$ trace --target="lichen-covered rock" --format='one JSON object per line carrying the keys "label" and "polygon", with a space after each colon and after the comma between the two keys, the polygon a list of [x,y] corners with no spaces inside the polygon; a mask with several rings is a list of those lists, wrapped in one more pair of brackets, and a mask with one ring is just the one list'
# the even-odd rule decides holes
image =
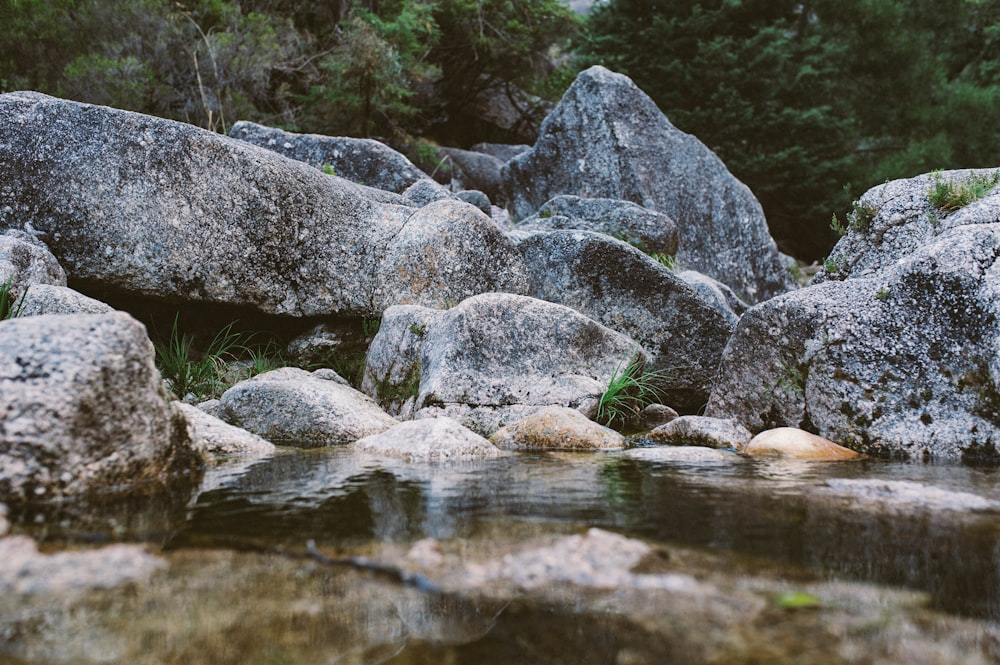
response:
{"label": "lichen-covered rock", "polygon": [[314,134],[298,134],[245,121],[234,123],[230,133],[232,137],[278,153],[286,157],[309,164],[318,169],[322,169],[356,183],[402,194],[411,184],[430,177],[397,151],[373,139],[329,136]]}
{"label": "lichen-covered rock", "polygon": [[84,295],[68,287],[49,284],[33,284],[23,294],[23,301],[19,301],[20,305],[19,316],[34,316],[46,314],[105,314],[115,311],[110,305]]}
{"label": "lichen-covered rock", "polygon": [[861,197],[881,210],[866,224],[857,223],[833,250],[833,257],[846,256],[842,282],[828,274],[815,285],[756,306],[744,314],[726,350],[706,415],[734,418],[754,432],[781,426],[800,427],[864,454],[957,461],[1000,461],[1000,404],[998,348],[1000,341],[1000,284],[996,260],[1000,250],[1000,196],[993,195],[949,215],[939,211],[937,224],[927,220],[929,177],[884,184]]}
{"label": "lichen-covered rock", "polygon": [[408,419],[413,417],[420,391],[422,364],[422,351],[426,334],[442,317],[447,315],[445,311],[418,306],[399,305],[389,308],[383,314],[378,333],[369,346],[366,357],[366,367],[362,384],[362,391],[376,399],[388,413],[402,419]]}
{"label": "lichen-covered rock", "polygon": [[[0,228],[29,219],[73,281],[136,295],[147,295],[177,301],[219,303],[250,307],[266,313],[300,317],[339,314],[356,316],[377,314],[394,302],[395,293],[382,290],[383,282],[398,284],[398,273],[386,278],[381,264],[396,237],[409,249],[424,252],[404,228],[415,213],[420,227],[428,214],[417,212],[399,196],[349,182],[251,144],[180,123],[144,115],[61,100],[36,93],[0,94]],[[440,264],[440,275],[424,266],[419,273],[439,285],[455,267],[484,261],[484,246],[501,247],[504,260],[511,252],[493,241],[494,230],[479,224],[491,234],[482,239],[467,235],[463,243],[450,246],[447,254],[459,262]],[[483,285],[462,284],[461,291],[492,291],[500,278],[482,271]],[[408,299],[424,287],[415,284],[404,292]]]}
{"label": "lichen-covered rock", "polygon": [[396,304],[415,304],[433,307],[443,307],[455,304],[477,293],[488,292],[527,293],[528,277],[521,255],[507,236],[483,213],[469,204],[452,199],[434,202],[415,212],[388,245],[379,270],[379,291],[382,300]]}
{"label": "lichen-covered rock", "polygon": [[503,453],[489,441],[450,418],[442,417],[407,421],[399,424],[382,433],[365,437],[354,443],[353,447],[358,451],[413,461],[441,462],[496,457]]}
{"label": "lichen-covered rock", "polygon": [[561,195],[553,198],[540,207],[536,213],[514,226],[516,230],[540,231],[569,229],[599,232],[627,242],[648,253],[658,253],[673,256],[678,250],[678,232],[676,223],[667,215],[627,201],[597,198],[588,199],[570,195]]}
{"label": "lichen-covered rock", "polygon": [[535,233],[517,242],[530,274],[531,296],[570,307],[612,329],[623,333],[636,340],[650,354],[646,371],[661,373],[655,382],[661,401],[681,411],[694,411],[706,402],[725,346],[735,324],[673,272],[628,244],[601,234],[583,231],[552,231]]}
{"label": "lichen-covered rock", "polygon": [[0,322],[0,499],[11,501],[85,494],[162,478],[173,472],[191,470],[198,461],[191,449],[183,419],[167,399],[154,363],[154,351],[143,326],[124,312],[104,315],[54,315],[26,317]]}
{"label": "lichen-covered rock", "polygon": [[175,400],[174,405],[183,415],[187,422],[187,428],[193,449],[204,457],[209,459],[218,455],[265,456],[274,452],[275,448],[274,444],[248,431],[231,425],[198,407]]}
{"label": "lichen-covered rock", "polygon": [[0,285],[9,283],[11,297],[19,298],[28,286],[46,284],[66,287],[66,274],[56,258],[45,245],[28,234],[11,229],[0,235]]}
{"label": "lichen-covered rock", "polygon": [[701,416],[681,416],[664,425],[657,427],[647,434],[647,438],[657,443],[678,446],[696,446],[720,449],[730,448],[742,451],[751,440],[752,434],[744,427],[734,421]]}
{"label": "lichen-covered rock", "polygon": [[627,200],[667,215],[677,222],[680,239],[677,259],[685,266],[721,280],[750,302],[759,302],[795,287],[789,272],[783,265],[768,230],[761,207],[748,188],[731,175],[716,155],[697,139],[676,129],[642,91],[629,79],[597,65],[581,73],[557,106],[545,119],[533,149],[507,162],[502,170],[510,208],[515,220],[530,216],[548,199],[560,194]]}
{"label": "lichen-covered rock", "polygon": [[756,435],[743,450],[745,454],[757,457],[774,457],[815,461],[838,461],[864,458],[861,454],[838,445],[832,441],[797,428],[782,427],[764,431]]}
{"label": "lichen-covered rock", "polygon": [[580,451],[595,450],[617,450],[625,448],[625,440],[622,435],[589,419],[578,411],[570,408],[553,406],[542,409],[495,432],[490,439],[498,448],[512,450],[534,450],[538,449]]}
{"label": "lichen-covered rock", "polygon": [[475,296],[444,312],[398,307],[386,309],[380,329],[369,349],[364,389],[385,404],[412,401],[412,411],[416,417],[443,415],[453,417],[467,427],[485,435],[546,406],[566,406],[586,411],[592,410],[615,370],[636,353],[643,362],[646,354],[636,342],[566,307],[519,295],[495,293]]}
{"label": "lichen-covered rock", "polygon": [[258,435],[275,444],[309,447],[351,443],[363,437],[382,432],[397,424],[396,420],[387,414],[369,397],[339,382],[320,378],[304,370],[293,368],[282,368],[261,374],[235,385],[225,392],[220,399],[219,414],[224,421]]}

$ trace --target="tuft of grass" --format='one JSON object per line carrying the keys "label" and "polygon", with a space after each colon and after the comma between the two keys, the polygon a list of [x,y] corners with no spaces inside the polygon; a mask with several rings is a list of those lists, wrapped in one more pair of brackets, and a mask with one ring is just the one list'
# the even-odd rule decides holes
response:
{"label": "tuft of grass", "polygon": [[891,295],[891,290],[887,287],[882,287],[876,292],[875,297],[880,300],[887,300]]}
{"label": "tuft of grass", "polygon": [[653,253],[648,255],[654,260],[672,271],[678,270],[678,263],[674,255],[663,253]]}
{"label": "tuft of grass", "polygon": [[190,396],[199,401],[220,396],[228,386],[226,378],[228,365],[237,359],[237,354],[246,350],[244,337],[232,330],[234,324],[230,323],[218,332],[203,352],[196,351],[193,337],[179,331],[178,316],[175,317],[169,337],[165,343],[154,344],[157,366],[163,378],[167,380],[174,395],[182,400]]}
{"label": "tuft of grass", "polygon": [[25,297],[27,293],[27,287],[18,299],[13,296],[13,277],[10,277],[0,285],[0,320],[5,320],[15,318],[19,316],[23,308]]}
{"label": "tuft of grass", "polygon": [[325,174],[330,175],[337,176],[336,171],[333,166],[328,163],[324,163],[321,169]]}
{"label": "tuft of grass", "polygon": [[636,417],[644,407],[662,398],[660,390],[656,387],[659,382],[665,381],[668,377],[665,372],[644,372],[644,363],[637,353],[620,363],[613,374],[608,386],[600,400],[595,418],[596,422],[609,427],[621,428]]}
{"label": "tuft of grass", "polygon": [[945,180],[939,170],[932,174],[932,185],[928,193],[928,199],[932,206],[943,212],[952,212],[983,198],[993,190],[1000,181],[1000,171],[995,171],[990,174],[972,174],[965,178],[954,180]]}

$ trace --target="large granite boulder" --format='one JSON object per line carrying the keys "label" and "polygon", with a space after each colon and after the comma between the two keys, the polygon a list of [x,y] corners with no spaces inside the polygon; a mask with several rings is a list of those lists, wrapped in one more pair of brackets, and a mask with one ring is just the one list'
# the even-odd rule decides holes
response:
{"label": "large granite boulder", "polygon": [[273,443],[303,447],[314,447],[350,443],[367,436],[380,433],[397,424],[396,420],[389,416],[370,398],[339,381],[327,379],[300,369],[287,367],[264,373],[236,384],[225,392],[220,399],[218,414],[225,422],[253,433]]}
{"label": "large granite boulder", "polygon": [[[86,292],[88,284],[167,299],[249,306],[266,313],[296,316],[376,314],[395,302],[395,293],[383,288],[383,282],[398,284],[398,274],[385,275],[381,263],[415,211],[397,195],[361,186],[261,148],[188,125],[144,115],[56,99],[36,93],[0,94],[0,227],[32,223],[72,279]],[[483,262],[483,245],[498,246],[491,240],[466,237],[463,245],[450,248],[456,264],[443,262],[437,265],[441,277],[468,264]],[[495,290],[498,279],[483,272],[483,285],[462,284],[461,292]],[[419,251],[408,236],[406,249]],[[427,239],[434,249],[441,239]],[[503,247],[504,261],[511,253]]]}
{"label": "large granite boulder", "polygon": [[76,495],[118,488],[162,477],[173,472],[192,469],[198,460],[190,447],[184,419],[169,402],[154,364],[154,351],[143,326],[127,314],[118,312],[105,315],[55,315],[26,317],[0,322],[0,500],[11,501]]}
{"label": "large granite boulder", "polygon": [[680,238],[677,258],[684,266],[723,281],[749,302],[759,302],[795,287],[789,272],[783,265],[767,227],[761,207],[749,189],[729,173],[719,158],[696,138],[676,129],[642,91],[629,79],[597,65],[581,73],[557,106],[544,120],[535,147],[507,162],[502,172],[512,214],[516,220],[530,216],[544,203],[558,194],[627,200],[667,215],[677,222]]}
{"label": "large granite boulder", "polygon": [[627,242],[648,253],[658,253],[673,256],[678,250],[678,233],[676,223],[668,216],[627,201],[608,199],[588,199],[567,195],[560,195],[548,201],[533,215],[517,224],[513,229],[526,231],[575,229],[599,232]]}
{"label": "large granite boulder", "polygon": [[706,402],[725,346],[734,328],[734,321],[672,271],[628,244],[601,234],[583,231],[552,231],[531,234],[518,242],[530,275],[532,297],[565,305],[637,341],[650,354],[647,370],[661,373],[656,384],[663,402],[681,411],[694,412]]}
{"label": "large granite boulder", "polygon": [[231,137],[268,149],[295,160],[303,162],[356,183],[401,194],[413,183],[430,177],[407,159],[404,155],[380,142],[372,139],[345,137],[335,137],[313,134],[298,134],[245,121],[241,121],[234,124],[230,132]]}
{"label": "large granite boulder", "polygon": [[392,307],[385,311],[379,332],[369,348],[363,389],[390,409],[407,407],[406,416],[424,417],[446,415],[487,436],[501,427],[553,404],[578,409],[590,415],[615,371],[635,355],[643,362],[647,355],[636,342],[564,306],[522,296],[498,293],[477,295],[448,310],[437,311],[414,307]]}
{"label": "large granite boulder", "polygon": [[[1000,253],[1000,194],[994,193],[953,213],[935,209],[927,198],[933,178],[922,177],[879,185],[864,195],[847,234],[832,251],[829,270],[813,286],[761,303],[744,314],[725,352],[718,380],[705,414],[736,419],[754,432],[781,426],[799,427],[860,452],[874,455],[952,461],[1000,461],[1000,360],[1000,280],[996,258]],[[943,174],[960,179],[964,174]]]}

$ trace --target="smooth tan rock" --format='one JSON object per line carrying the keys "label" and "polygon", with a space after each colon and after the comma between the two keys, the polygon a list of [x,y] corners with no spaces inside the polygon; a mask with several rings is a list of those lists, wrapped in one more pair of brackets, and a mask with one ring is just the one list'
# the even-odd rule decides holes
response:
{"label": "smooth tan rock", "polygon": [[402,459],[408,461],[447,461],[501,456],[499,449],[483,437],[466,428],[451,418],[443,417],[403,422],[382,433],[365,437],[354,443],[354,448],[360,451]]}
{"label": "smooth tan rock", "polygon": [[821,461],[832,461],[864,458],[861,454],[837,444],[827,439],[796,428],[782,427],[761,432],[750,441],[743,452],[751,456],[791,458],[795,459]]}
{"label": "smooth tan rock", "polygon": [[625,448],[625,440],[622,435],[590,420],[578,411],[564,407],[548,407],[541,410],[497,431],[490,439],[498,448],[505,449],[599,450],[618,450]]}

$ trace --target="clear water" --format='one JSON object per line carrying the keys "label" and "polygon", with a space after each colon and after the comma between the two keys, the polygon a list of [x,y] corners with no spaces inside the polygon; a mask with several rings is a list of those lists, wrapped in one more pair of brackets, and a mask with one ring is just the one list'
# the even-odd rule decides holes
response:
{"label": "clear water", "polygon": [[[425,592],[357,570],[318,570],[303,563],[308,541],[334,556],[400,551],[427,537],[445,543],[467,543],[470,552],[480,556],[494,546],[545,536],[576,534],[595,526],[683,554],[673,559],[695,576],[707,566],[721,567],[737,589],[744,578],[776,580],[778,584],[859,583],[926,593],[937,621],[972,621],[971,635],[993,635],[1000,612],[1000,512],[991,508],[968,510],[833,491],[830,480],[847,478],[914,482],[936,490],[971,494],[1000,504],[1000,477],[994,469],[890,463],[789,464],[747,461],[725,464],[644,461],[625,454],[525,454],[456,466],[407,464],[356,456],[343,449],[285,450],[271,459],[209,471],[200,489],[181,497],[108,505],[82,518],[37,507],[12,517],[17,531],[34,536],[48,550],[113,541],[144,541],[170,561],[171,574],[153,582],[147,599],[129,592],[103,592],[88,628],[94,634],[124,630],[107,613],[141,605],[160,621],[178,620],[170,598],[201,598],[184,611],[224,616],[229,605],[253,605],[270,618],[247,621],[247,635],[230,634],[231,644],[185,651],[150,627],[149,662],[181,662],[193,653],[212,654],[203,662],[224,662],[231,647],[236,662],[313,662],[319,653],[329,662],[459,662],[653,662],[670,653],[676,662],[701,662],[705,652],[695,649],[687,660],[677,634],[668,639],[628,611],[597,611],[578,597],[569,606],[535,598],[507,602]],[[324,602],[356,596],[359,586],[392,599],[394,616],[404,616],[399,599],[417,594],[421,617],[433,616],[434,631],[453,630],[459,637],[414,638],[412,626],[405,639],[369,639],[363,635],[399,632],[398,623],[374,621],[370,605],[344,600],[344,614],[333,621]],[[0,613],[0,629],[19,635],[5,652],[10,662],[90,662],[88,647],[52,632],[29,632],[9,613]],[[263,648],[255,636],[279,641],[293,629],[273,617],[299,613],[297,600],[301,575],[324,588],[319,613],[338,640],[306,620],[310,647]],[[743,662],[805,662],[801,647],[786,654],[748,655]],[[65,630],[68,618],[49,619],[55,630]],[[141,649],[126,638],[122,655]],[[846,657],[842,662],[877,662]]]}

